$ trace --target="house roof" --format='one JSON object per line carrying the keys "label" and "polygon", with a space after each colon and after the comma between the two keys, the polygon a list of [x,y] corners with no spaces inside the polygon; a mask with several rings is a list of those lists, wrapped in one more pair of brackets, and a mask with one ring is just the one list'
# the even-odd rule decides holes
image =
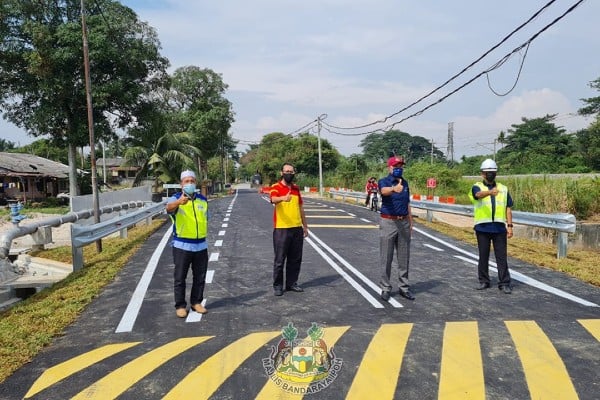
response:
{"label": "house roof", "polygon": [[69,169],[67,165],[34,155],[22,153],[16,153],[0,152],[0,175],[9,176],[22,176],[68,178],[69,173]]}
{"label": "house roof", "polygon": [[126,159],[121,157],[116,157],[118,158],[105,158],[107,159],[102,158],[98,158],[96,162],[96,164],[100,166],[104,166],[104,162],[106,161],[106,166],[109,167],[118,167],[125,166],[125,165],[127,161]]}

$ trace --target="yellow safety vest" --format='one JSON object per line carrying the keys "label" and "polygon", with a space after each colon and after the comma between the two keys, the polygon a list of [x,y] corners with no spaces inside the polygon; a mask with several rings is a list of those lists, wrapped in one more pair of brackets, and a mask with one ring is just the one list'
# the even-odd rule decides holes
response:
{"label": "yellow safety vest", "polygon": [[[473,198],[472,190],[469,191],[469,197],[474,207],[474,224],[477,225],[477,224],[494,222],[506,223],[506,212],[508,197],[508,191],[507,187],[497,182],[496,186],[498,193],[495,197],[495,212],[492,216],[492,196],[487,196],[480,199]],[[482,190],[489,190],[487,186],[482,182],[478,182],[474,184]]]}
{"label": "yellow safety vest", "polygon": [[[194,199],[189,201],[185,204],[179,205],[177,210],[174,214],[170,214],[173,225],[174,240],[190,243],[198,243],[206,241],[207,231],[207,220],[208,202],[203,196],[195,195]],[[178,192],[175,196],[178,198],[182,195]]]}

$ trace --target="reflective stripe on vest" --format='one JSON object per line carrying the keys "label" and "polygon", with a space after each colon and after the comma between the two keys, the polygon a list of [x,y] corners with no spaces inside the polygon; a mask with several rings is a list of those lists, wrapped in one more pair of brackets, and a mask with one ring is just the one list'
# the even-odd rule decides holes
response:
{"label": "reflective stripe on vest", "polygon": [[[483,223],[497,222],[506,223],[506,211],[508,195],[508,191],[507,187],[497,182],[496,186],[498,193],[495,197],[495,212],[492,216],[492,206],[491,195],[480,199],[473,198],[472,189],[469,193],[469,197],[474,207],[474,221],[475,225]],[[481,182],[477,182],[474,186],[478,186],[483,192],[489,190],[485,184]]]}
{"label": "reflective stripe on vest", "polygon": [[189,201],[185,204],[179,205],[175,215],[170,216],[173,223],[174,232],[174,240],[182,239],[184,241],[190,241],[192,242],[204,240],[207,234],[207,213],[208,205],[207,201],[198,198]]}

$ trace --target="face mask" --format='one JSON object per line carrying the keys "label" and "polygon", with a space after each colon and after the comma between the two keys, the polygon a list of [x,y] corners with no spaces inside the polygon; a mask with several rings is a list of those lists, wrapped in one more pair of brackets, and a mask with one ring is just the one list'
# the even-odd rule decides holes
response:
{"label": "face mask", "polygon": [[496,172],[485,172],[485,178],[488,183],[490,183],[494,182],[496,176]]}
{"label": "face mask", "polygon": [[294,174],[286,173],[285,173],[282,175],[285,182],[289,184],[290,183],[294,180]]}
{"label": "face mask", "polygon": [[393,170],[392,175],[393,177],[398,178],[402,177],[403,172],[403,168],[395,167]]}
{"label": "face mask", "polygon": [[189,183],[191,184],[185,184],[183,187],[183,189],[184,193],[190,196],[191,196],[195,193],[196,187],[197,186],[193,183]]}

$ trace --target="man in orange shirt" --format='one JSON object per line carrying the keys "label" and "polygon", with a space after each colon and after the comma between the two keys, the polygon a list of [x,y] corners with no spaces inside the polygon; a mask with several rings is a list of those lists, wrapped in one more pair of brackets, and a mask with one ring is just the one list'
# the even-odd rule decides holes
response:
{"label": "man in orange shirt", "polygon": [[297,283],[302,260],[303,244],[303,239],[309,235],[303,206],[303,202],[298,185],[292,184],[295,173],[294,168],[291,164],[285,163],[282,168],[281,180],[271,186],[270,193],[271,203],[275,205],[273,218],[274,224],[273,239],[274,253],[273,280],[274,296],[283,296],[284,282],[284,263],[286,272],[285,287],[287,291],[301,292],[305,291]]}

